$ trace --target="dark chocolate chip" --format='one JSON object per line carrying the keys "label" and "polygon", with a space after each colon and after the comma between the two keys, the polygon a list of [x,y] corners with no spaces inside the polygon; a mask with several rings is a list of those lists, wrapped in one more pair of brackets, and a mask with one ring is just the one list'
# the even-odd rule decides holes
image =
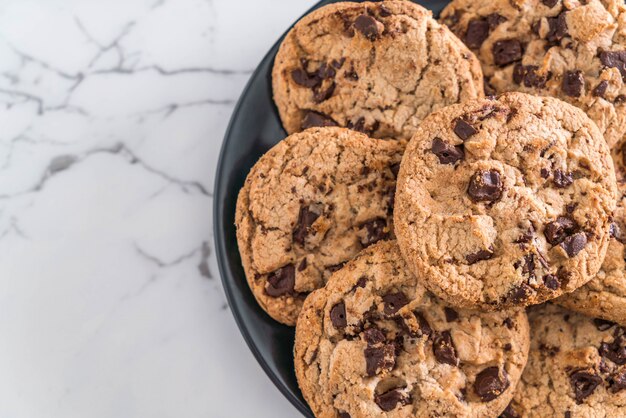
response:
{"label": "dark chocolate chip", "polygon": [[572,418],[571,411],[567,410],[569,411],[565,411],[564,416],[564,418]]}
{"label": "dark chocolate chip", "polygon": [[547,18],[549,29],[547,34],[546,39],[549,43],[554,44],[558,43],[563,38],[568,35],[568,30],[566,18],[566,12],[561,12],[558,16],[553,18],[549,17]]}
{"label": "dark chocolate chip", "polygon": [[454,130],[455,134],[461,139],[465,141],[478,132],[475,128],[466,121],[461,118],[457,118],[454,122],[455,123]]}
{"label": "dark chocolate chip", "polygon": [[391,170],[394,176],[395,177],[397,178],[400,168],[400,163],[395,163],[390,166],[390,170]]}
{"label": "dark chocolate chip", "polygon": [[614,104],[618,104],[625,103],[626,101],[626,95],[619,94],[614,100]]}
{"label": "dark chocolate chip", "polygon": [[532,65],[525,66],[519,63],[515,65],[513,72],[513,81],[518,84],[522,84],[527,87],[544,88],[550,76],[542,75],[538,74],[539,67]]}
{"label": "dark chocolate chip", "polygon": [[307,73],[304,69],[299,68],[291,71],[291,76],[294,82],[299,85],[306,87],[311,88],[319,84],[322,81],[315,75],[311,75]]}
{"label": "dark chocolate chip", "polygon": [[518,286],[512,289],[509,294],[509,300],[516,304],[524,303],[529,300],[532,295],[534,294],[534,290],[528,285],[523,283]]}
{"label": "dark chocolate chip", "polygon": [[364,288],[366,287],[367,279],[366,277],[360,277],[355,286],[355,288],[357,287]]}
{"label": "dark chocolate chip", "polygon": [[461,145],[454,146],[445,142],[439,138],[435,138],[433,141],[431,151],[438,157],[440,164],[454,164],[458,161],[463,159],[464,155],[464,147],[461,143]]}
{"label": "dark chocolate chip", "polygon": [[571,97],[579,97],[582,93],[585,81],[583,75],[581,71],[567,71],[564,75],[562,84],[562,88],[565,94]]}
{"label": "dark chocolate chip", "polygon": [[331,321],[334,327],[338,329],[343,328],[347,326],[347,322],[346,311],[344,302],[340,302],[333,306],[330,311],[330,315]]}
{"label": "dark chocolate chip", "polygon": [[570,374],[570,383],[573,389],[575,399],[577,404],[582,404],[584,399],[591,395],[593,393],[597,386],[601,384],[602,378],[594,373],[596,372],[585,370],[576,370]]}
{"label": "dark chocolate chip", "polygon": [[459,360],[453,340],[449,331],[444,331],[441,333],[435,335],[433,342],[433,352],[436,359],[439,363],[445,364],[449,364],[454,366],[458,366]]}
{"label": "dark chocolate chip", "polygon": [[479,250],[478,252],[466,255],[466,261],[471,265],[481,261],[488,260],[492,258],[494,254],[492,246],[491,248],[487,249]]}
{"label": "dark chocolate chip", "polygon": [[337,126],[337,123],[331,118],[327,115],[323,114],[319,112],[309,110],[304,113],[301,125],[302,130],[304,130],[313,127],[328,127]]}
{"label": "dark chocolate chip", "polygon": [[267,294],[272,297],[277,297],[289,294],[293,294],[295,283],[295,270],[294,265],[290,264],[283,267],[269,274],[267,281],[269,281],[265,289]]}
{"label": "dark chocolate chip", "polygon": [[552,8],[557,4],[559,0],[542,0],[542,3],[547,6],[547,7]]}
{"label": "dark chocolate chip", "polygon": [[317,89],[314,91],[313,98],[315,102],[316,103],[320,103],[325,101],[329,99],[333,94],[336,86],[335,82],[332,82],[326,89],[320,90],[322,89]]}
{"label": "dark chocolate chip", "polygon": [[365,36],[368,40],[373,41],[377,39],[380,35],[379,30],[376,19],[368,15],[363,14],[357,17],[354,23],[354,27]]}
{"label": "dark chocolate chip", "polygon": [[618,371],[613,375],[611,376],[609,384],[610,389],[612,393],[616,393],[622,390],[626,389],[626,369]]}
{"label": "dark chocolate chip", "polygon": [[608,81],[603,80],[594,88],[592,94],[596,97],[604,97],[605,94],[608,87]]}
{"label": "dark chocolate chip", "polygon": [[297,270],[300,272],[305,270],[307,267],[307,259],[305,258],[303,258],[299,265]]}
{"label": "dark chocolate chip", "polygon": [[477,49],[481,46],[488,36],[490,29],[489,24],[486,20],[482,19],[474,19],[469,22],[465,36],[464,41],[467,46],[472,49]]}
{"label": "dark chocolate chip", "polygon": [[339,418],[351,418],[350,414],[346,412],[338,412],[339,416]]}
{"label": "dark chocolate chip", "polygon": [[560,244],[570,258],[576,256],[579,252],[583,250],[587,243],[587,237],[584,232],[580,232],[573,235],[566,237],[562,243]]}
{"label": "dark chocolate chip", "polygon": [[508,318],[506,318],[503,323],[509,329],[513,329],[514,323],[512,319]]}
{"label": "dark chocolate chip", "polygon": [[560,169],[556,169],[554,172],[553,183],[559,188],[565,188],[572,184],[573,182],[573,177],[571,173],[564,172],[564,171]]}
{"label": "dark chocolate chip", "polygon": [[498,41],[494,43],[492,51],[494,56],[494,61],[496,65],[500,66],[504,66],[522,59],[522,45],[520,41],[516,39],[511,39],[505,40]]}
{"label": "dark chocolate chip", "polygon": [[322,63],[318,69],[316,73],[319,79],[323,80],[326,79],[334,78],[336,74],[336,70],[334,69],[332,65],[328,65],[327,63]]}
{"label": "dark chocolate chip", "polygon": [[432,329],[428,322],[422,314],[418,312],[414,312],[414,314],[419,324],[421,334],[423,335],[430,336],[432,333]]}
{"label": "dark chocolate chip", "polygon": [[626,50],[624,51],[604,51],[599,54],[600,61],[606,66],[612,68],[617,68],[624,79],[626,76]]}
{"label": "dark chocolate chip", "polygon": [[[338,60],[334,59],[333,61],[332,59],[331,65],[336,69],[340,69],[343,65],[345,63],[346,59],[347,58],[343,57]],[[334,78],[334,75],[333,76]]]}
{"label": "dark chocolate chip", "polygon": [[509,382],[508,377],[505,371],[496,366],[492,366],[485,369],[477,375],[473,387],[475,392],[483,402],[488,402],[502,395],[509,386]]}
{"label": "dark chocolate chip", "polygon": [[561,285],[560,281],[557,276],[556,276],[552,274],[548,274],[543,277],[544,282],[544,285],[549,289],[554,291],[559,289]]}
{"label": "dark chocolate chip", "polygon": [[494,202],[500,199],[502,195],[503,185],[499,171],[493,170],[479,170],[472,176],[469,183],[468,192],[471,199],[475,202],[485,201]]}
{"label": "dark chocolate chip", "polygon": [[444,311],[447,323],[448,322],[452,322],[456,321],[459,317],[459,316],[457,311],[451,308],[445,306]]}
{"label": "dark chocolate chip", "polygon": [[550,170],[546,168],[541,168],[540,173],[541,177],[545,179],[547,179],[550,175]]}
{"label": "dark chocolate chip", "polygon": [[368,328],[368,329],[364,331],[364,336],[365,340],[369,345],[373,345],[381,343],[385,341],[386,339],[385,335],[380,329],[376,328]]}
{"label": "dark chocolate chip", "polygon": [[374,401],[383,411],[388,412],[394,410],[399,404],[403,406],[409,403],[409,398],[405,396],[397,389],[393,389],[384,393],[375,395]]}
{"label": "dark chocolate chip", "polygon": [[306,237],[309,235],[310,229],[314,222],[318,219],[320,215],[319,211],[312,204],[307,206],[302,206],[300,209],[298,219],[295,227],[293,231],[293,241],[301,245],[305,244]]}
{"label": "dark chocolate chip", "polygon": [[368,347],[364,350],[364,354],[366,362],[366,371],[368,376],[372,377],[379,373],[386,371],[391,371],[395,365],[395,346],[392,344],[387,344],[381,347]]}
{"label": "dark chocolate chip", "polygon": [[567,236],[571,235],[575,232],[578,227],[574,220],[571,217],[562,216],[553,221],[547,224],[544,229],[544,235],[548,243],[554,246],[560,244]]}
{"label": "dark chocolate chip", "polygon": [[497,13],[493,13],[486,16],[486,19],[489,25],[489,29],[492,30],[496,28],[497,26],[506,21],[507,21],[507,18]]}
{"label": "dark chocolate chip", "polygon": [[615,322],[610,321],[599,318],[596,318],[593,320],[594,324],[599,331],[606,331],[616,325]]}
{"label": "dark chocolate chip", "polygon": [[499,418],[521,418],[521,417],[517,411],[513,408],[512,404],[509,404],[506,409],[502,412]]}
{"label": "dark chocolate chip", "polygon": [[600,345],[599,352],[600,355],[618,365],[622,365],[626,364],[626,339],[623,335],[615,338],[612,343],[608,343],[604,342]]}
{"label": "dark chocolate chip", "polygon": [[361,117],[355,122],[349,121],[347,125],[348,128],[356,131],[364,133],[371,136],[373,132],[377,130],[379,126],[379,122],[375,121],[373,125],[369,126],[365,125],[365,117]]}
{"label": "dark chocolate chip", "polygon": [[389,233],[387,227],[387,223],[386,219],[382,218],[377,218],[364,222],[360,227],[360,229],[365,229],[366,234],[361,239],[361,244],[366,247],[375,243],[381,240],[387,239],[389,237]]}
{"label": "dark chocolate chip", "polygon": [[383,296],[382,299],[384,303],[384,313],[387,315],[393,315],[399,311],[403,306],[407,305],[409,301],[404,293],[400,292],[390,293]]}
{"label": "dark chocolate chip", "polygon": [[325,266],[325,269],[332,273],[333,273],[339,270],[344,266],[346,262],[340,262],[340,263],[333,265]]}

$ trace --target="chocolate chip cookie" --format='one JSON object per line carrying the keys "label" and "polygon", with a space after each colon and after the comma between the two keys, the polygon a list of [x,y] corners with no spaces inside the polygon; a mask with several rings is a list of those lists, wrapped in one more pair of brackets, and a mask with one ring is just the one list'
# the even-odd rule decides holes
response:
{"label": "chocolate chip cookie", "polygon": [[564,417],[568,418],[585,417],[620,418],[625,416],[626,406],[626,329],[604,320],[583,316],[551,304],[530,308],[529,319],[531,327],[531,346],[527,365],[515,394],[514,400],[508,409],[510,414],[504,417],[542,418],[547,417]]}
{"label": "chocolate chip cookie", "polygon": [[565,307],[583,314],[616,322],[622,325],[626,325],[626,164],[626,140],[622,140],[612,151],[613,159],[616,173],[619,196],[617,207],[613,215],[613,222],[610,229],[611,237],[605,259],[596,277],[585,285],[571,293],[557,298],[555,302]]}
{"label": "chocolate chip cookie", "polygon": [[409,1],[362,2],[340,2],[320,8],[300,20],[287,35],[276,57],[273,72],[274,98],[286,131],[292,133],[314,126],[342,126],[366,133],[377,138],[410,139],[420,121],[433,110],[454,103],[483,96],[483,89],[480,65],[474,55],[444,26],[432,19],[431,12]]}
{"label": "chocolate chip cookie", "polygon": [[488,310],[541,303],[582,286],[596,275],[607,251],[616,196],[615,175],[608,148],[596,125],[579,109],[554,98],[533,96],[521,93],[507,93],[498,98],[476,100],[437,111],[425,119],[409,144],[401,165],[396,196],[395,230],[401,250],[412,270],[430,290],[453,305]]}
{"label": "chocolate chip cookie", "polygon": [[494,92],[518,91],[557,97],[581,108],[596,122],[611,147],[626,133],[626,8],[622,0],[453,0],[442,13],[441,18],[476,54],[481,62],[485,76],[487,91]]}
{"label": "chocolate chip cookie", "polygon": [[454,309],[426,290],[418,279],[408,270],[395,241],[385,241],[366,249],[333,276],[326,287],[312,293],[306,301],[296,327],[295,356],[296,375],[304,396],[317,417],[365,418],[385,416],[404,417],[496,417],[510,401],[527,359],[529,331],[525,312],[521,309],[489,313]]}
{"label": "chocolate chip cookie", "polygon": [[362,249],[376,242],[393,236],[392,215],[396,175],[404,148],[401,143],[370,138],[363,134],[343,128],[314,128],[286,138],[264,155],[251,170],[239,195],[236,213],[237,236],[239,248],[248,282],[261,307],[275,319],[289,325],[294,325],[303,302],[308,293],[324,285],[329,276]]}

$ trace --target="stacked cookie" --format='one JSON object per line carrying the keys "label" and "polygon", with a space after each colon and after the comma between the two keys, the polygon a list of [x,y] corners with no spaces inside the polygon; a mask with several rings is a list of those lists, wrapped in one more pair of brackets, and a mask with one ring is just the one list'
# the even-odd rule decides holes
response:
{"label": "stacked cookie", "polygon": [[[249,173],[237,203],[236,219],[239,250],[250,287],[261,307],[277,321],[296,327],[295,372],[304,396],[317,417],[461,417],[626,416],[626,272],[623,198],[615,206],[626,152],[622,76],[626,76],[626,44],[621,37],[625,6],[612,0],[579,2],[574,0],[453,1],[441,16],[458,37],[417,4],[402,0],[370,3],[337,3],[318,9],[298,22],[286,37],[276,57],[273,75],[274,97],[285,128],[290,135],[262,157]],[[501,94],[484,98],[483,89]]]}

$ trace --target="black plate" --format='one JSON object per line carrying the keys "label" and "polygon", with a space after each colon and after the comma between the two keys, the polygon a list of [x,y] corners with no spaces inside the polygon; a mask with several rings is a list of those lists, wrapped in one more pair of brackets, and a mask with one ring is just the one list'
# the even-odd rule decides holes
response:
{"label": "black plate", "polygon": [[[314,418],[298,387],[293,368],[293,350],[294,329],[275,322],[259,307],[247,284],[237,246],[234,220],[237,195],[250,169],[263,154],[286,136],[280,122],[278,113],[272,100],[271,73],[274,58],[283,37],[281,37],[265,56],[251,77],[236,106],[224,139],[217,168],[214,201],[214,223],[216,250],[220,273],[228,302],[241,332],[250,349],[270,379],[295,407],[307,417]],[[433,11],[436,17],[448,1],[425,0],[416,2]],[[338,0],[325,0],[315,5],[310,11]]]}

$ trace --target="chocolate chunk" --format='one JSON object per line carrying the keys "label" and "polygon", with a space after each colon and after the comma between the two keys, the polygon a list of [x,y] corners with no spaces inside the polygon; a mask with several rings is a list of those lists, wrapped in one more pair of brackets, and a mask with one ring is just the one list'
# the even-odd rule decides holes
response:
{"label": "chocolate chunk", "polygon": [[515,65],[513,72],[513,81],[518,84],[522,84],[527,87],[544,88],[549,78],[550,74],[546,75],[541,75],[538,73],[539,67],[532,65],[525,66],[519,63]]}
{"label": "chocolate chunk", "polygon": [[606,331],[616,325],[615,322],[610,321],[599,318],[596,318],[593,320],[594,324],[599,331]]}
{"label": "chocolate chunk", "polygon": [[355,70],[353,64],[350,70],[345,72],[344,75],[347,78],[353,81],[358,81],[359,79],[359,77]]}
{"label": "chocolate chunk", "polygon": [[560,281],[557,276],[556,276],[552,274],[548,274],[543,277],[544,284],[547,288],[554,291],[555,290],[559,289],[561,285]]}
{"label": "chocolate chunk", "polygon": [[469,22],[465,36],[464,41],[467,46],[472,49],[477,49],[481,46],[488,36],[490,29],[489,24],[486,20],[482,19],[475,19]]}
{"label": "chocolate chunk", "polygon": [[300,272],[303,271],[307,268],[307,259],[305,258],[303,258],[299,265],[297,270]]}
{"label": "chocolate chunk", "polygon": [[520,41],[516,39],[511,39],[505,40],[498,41],[494,43],[492,51],[494,56],[494,61],[496,65],[500,66],[504,66],[522,59],[522,45]]}
{"label": "chocolate chunk", "polygon": [[365,125],[365,117],[361,117],[355,122],[349,121],[347,125],[348,128],[356,131],[364,133],[370,136],[377,130],[379,126],[379,122],[375,121],[373,125],[369,126]]}
{"label": "chocolate chunk", "polygon": [[481,261],[488,260],[492,258],[494,254],[492,246],[488,249],[480,250],[478,252],[466,255],[466,261],[471,265]]}
{"label": "chocolate chunk", "polygon": [[390,293],[383,296],[382,299],[384,303],[384,313],[389,316],[393,315],[399,311],[403,306],[407,305],[409,301],[404,293],[400,292]]}
{"label": "chocolate chunk", "polygon": [[451,335],[449,331],[445,331],[440,334],[436,334],[434,338],[433,345],[433,352],[436,359],[439,363],[445,364],[449,364],[454,366],[458,366],[459,362],[456,350]]}
{"label": "chocolate chunk", "polygon": [[347,322],[346,311],[344,302],[340,302],[332,307],[330,311],[330,315],[331,321],[334,327],[338,329],[343,328],[347,326]]}
{"label": "chocolate chunk", "polygon": [[611,376],[609,384],[610,389],[612,393],[616,393],[622,390],[626,389],[626,369],[617,372]]}
{"label": "chocolate chunk", "polygon": [[529,300],[531,296],[535,293],[533,289],[528,285],[523,283],[518,286],[512,289],[509,293],[508,297],[510,301],[516,304],[524,303]]}
{"label": "chocolate chunk", "polygon": [[564,416],[564,418],[572,418],[571,411],[567,410],[569,411],[565,411]]}
{"label": "chocolate chunk", "polygon": [[507,21],[507,18],[497,13],[493,13],[486,16],[486,19],[489,25],[489,29],[492,30],[496,28],[497,26],[506,21]]}
{"label": "chocolate chunk", "polygon": [[[343,65],[345,63],[346,59],[347,58],[343,57],[338,60],[334,59],[331,63],[332,67],[336,69],[340,69]],[[333,76],[334,78],[334,75]]]}
{"label": "chocolate chunk", "polygon": [[444,311],[447,323],[448,322],[452,322],[456,321],[459,317],[459,316],[457,311],[451,308],[445,306]]}
{"label": "chocolate chunk", "polygon": [[323,80],[326,79],[334,78],[336,74],[336,70],[331,66],[326,63],[322,63],[318,69],[316,73],[319,79]]}
{"label": "chocolate chunk", "polygon": [[346,262],[340,262],[340,263],[333,265],[325,266],[325,269],[332,273],[333,273],[339,270],[344,266]]}
{"label": "chocolate chunk", "polygon": [[613,342],[609,343],[603,342],[598,350],[600,355],[618,365],[622,365],[626,364],[626,339],[623,335],[615,338]]}
{"label": "chocolate chunk", "polygon": [[547,18],[549,29],[547,34],[546,39],[549,43],[554,44],[558,43],[563,38],[568,35],[568,30],[566,18],[566,12],[561,12],[558,16],[553,18],[549,17]]}
{"label": "chocolate chunk", "polygon": [[541,177],[545,179],[547,179],[550,175],[550,170],[546,168],[541,168],[540,173]]}
{"label": "chocolate chunk", "polygon": [[612,68],[617,68],[624,79],[626,79],[626,50],[622,51],[604,51],[599,54],[600,61],[606,66]]}
{"label": "chocolate chunk", "polygon": [[594,88],[592,94],[596,97],[604,97],[605,94],[608,87],[608,81],[603,80]]}
{"label": "chocolate chunk", "polygon": [[368,15],[363,14],[357,17],[354,23],[354,27],[365,36],[368,40],[373,41],[377,39],[380,35],[379,30],[376,19]]}
{"label": "chocolate chunk", "polygon": [[532,281],[535,277],[535,255],[532,253],[529,254],[525,255],[523,260],[522,267],[522,274],[527,276]]}
{"label": "chocolate chunk", "polygon": [[370,345],[373,345],[381,343],[385,341],[386,339],[385,335],[382,331],[377,328],[367,328],[369,329],[365,330],[363,334],[366,342]]}
{"label": "chocolate chunk", "polygon": [[315,75],[311,75],[307,73],[304,69],[298,69],[292,70],[291,74],[292,80],[297,84],[305,87],[312,88],[320,83],[322,81]]}
{"label": "chocolate chunk", "polygon": [[318,219],[320,215],[319,211],[312,205],[307,206],[302,206],[300,209],[298,219],[295,227],[293,231],[293,241],[304,246],[306,238],[310,232],[310,229],[314,222]]}
{"label": "chocolate chunk", "polygon": [[430,336],[432,333],[432,329],[428,322],[423,315],[419,312],[414,312],[414,314],[419,324],[421,334],[423,335]]}
{"label": "chocolate chunk", "polygon": [[560,169],[556,169],[554,172],[553,183],[559,188],[565,188],[572,184],[573,182],[573,177],[571,173],[567,173]]}
{"label": "chocolate chunk", "polygon": [[333,119],[326,115],[315,111],[307,110],[304,115],[302,121],[301,125],[301,129],[304,130],[313,127],[326,127],[339,126]]}
{"label": "chocolate chunk", "polygon": [[313,98],[315,102],[316,103],[320,103],[325,101],[330,98],[333,94],[336,86],[334,82],[332,82],[327,88],[323,90],[317,89],[314,92]]}
{"label": "chocolate chunk", "polygon": [[564,241],[566,237],[571,235],[577,230],[578,226],[573,219],[569,217],[562,216],[553,221],[547,224],[544,229],[544,235],[548,243],[554,246],[559,244]]}
{"label": "chocolate chunk", "polygon": [[454,131],[457,136],[464,141],[479,132],[475,128],[466,121],[461,118],[457,118],[454,122],[455,122]]}
{"label": "chocolate chunk", "polygon": [[585,81],[583,75],[581,71],[567,71],[564,75],[562,84],[562,88],[565,94],[571,97],[579,97],[582,93]]}
{"label": "chocolate chunk", "polygon": [[583,250],[587,243],[587,237],[584,232],[580,232],[573,235],[566,237],[562,243],[560,244],[570,258],[576,256],[579,252]]}
{"label": "chocolate chunk", "polygon": [[479,170],[472,176],[469,183],[468,192],[471,199],[475,202],[485,201],[494,202],[500,199],[502,195],[503,187],[499,171],[493,170]]}
{"label": "chocolate chunk", "polygon": [[618,104],[625,103],[626,101],[626,95],[620,94],[614,100],[614,104]]}
{"label": "chocolate chunk", "polygon": [[509,404],[499,417],[500,418],[521,418],[521,417],[513,407],[512,404]]}
{"label": "chocolate chunk", "polygon": [[356,288],[357,287],[364,288],[366,287],[367,279],[366,277],[363,277],[359,278],[354,288],[355,290]]}
{"label": "chocolate chunk", "polygon": [[351,418],[350,414],[346,412],[340,412],[338,411],[339,418]]}
{"label": "chocolate chunk", "polygon": [[381,347],[368,347],[364,350],[364,354],[366,362],[366,371],[368,376],[372,377],[379,373],[386,371],[391,371],[395,365],[395,346],[392,344],[387,344]]}
{"label": "chocolate chunk", "polygon": [[394,176],[395,177],[397,178],[400,168],[400,163],[395,163],[390,166],[390,170],[391,170]]}
{"label": "chocolate chunk", "polygon": [[542,0],[542,3],[547,6],[547,7],[552,8],[557,4],[559,0]]}
{"label": "chocolate chunk", "polygon": [[269,274],[267,279],[268,283],[265,289],[267,294],[272,297],[277,297],[289,294],[293,294],[295,283],[295,266],[291,264],[283,267]]}
{"label": "chocolate chunk", "polygon": [[381,394],[377,394],[374,399],[376,404],[384,411],[387,412],[394,410],[399,404],[403,406],[409,403],[409,398],[405,396],[397,389],[393,389]]}
{"label": "chocolate chunk", "polygon": [[389,237],[389,233],[387,229],[387,223],[386,219],[382,218],[376,218],[365,222],[360,226],[360,230],[364,228],[366,232],[366,236],[361,238],[361,244],[366,247],[375,243],[381,240],[387,239]]}
{"label": "chocolate chunk", "polygon": [[573,389],[575,398],[577,404],[582,404],[584,399],[591,395],[599,384],[602,382],[602,378],[594,373],[593,370],[576,370],[570,374],[570,383]]}
{"label": "chocolate chunk", "polygon": [[439,138],[435,138],[433,141],[431,151],[438,157],[440,164],[454,164],[458,161],[463,159],[464,155],[464,147],[461,143],[461,145],[454,146],[445,142]]}
{"label": "chocolate chunk", "polygon": [[509,386],[508,376],[504,370],[501,371],[496,365],[485,369],[477,375],[473,387],[475,392],[483,402],[488,402],[500,396]]}

